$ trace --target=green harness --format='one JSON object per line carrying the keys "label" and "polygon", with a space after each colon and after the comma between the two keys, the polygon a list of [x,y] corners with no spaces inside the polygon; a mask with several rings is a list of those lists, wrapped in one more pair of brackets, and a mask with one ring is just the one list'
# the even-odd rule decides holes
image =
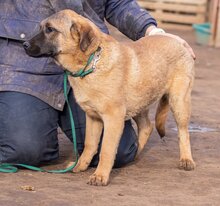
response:
{"label": "green harness", "polygon": [[[73,150],[76,157],[75,162],[69,167],[65,169],[59,170],[48,170],[41,168],[29,165],[23,164],[3,163],[0,163],[0,173],[15,173],[18,171],[18,167],[20,167],[31,170],[36,171],[51,173],[65,173],[73,170],[73,168],[77,165],[78,161],[78,156],[77,145],[75,127],[72,111],[68,100],[68,93],[67,89],[68,81],[68,77],[69,75],[75,77],[80,77],[82,78],[91,73],[94,71],[96,64],[100,57],[101,49],[100,47],[92,54],[91,54],[87,62],[86,66],[75,73],[69,72],[71,71],[66,70],[64,74],[64,96],[68,107],[72,133],[73,146]],[[94,59],[94,61],[92,66],[90,69],[86,70],[87,68]]]}

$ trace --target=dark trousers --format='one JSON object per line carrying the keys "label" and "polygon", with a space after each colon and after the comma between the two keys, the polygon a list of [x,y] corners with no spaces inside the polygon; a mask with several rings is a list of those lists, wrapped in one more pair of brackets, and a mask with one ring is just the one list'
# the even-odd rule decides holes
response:
{"label": "dark trousers", "polygon": [[[59,126],[70,140],[72,140],[68,109],[66,104],[63,111],[58,111],[53,108],[36,97],[27,94],[16,92],[0,92],[0,163],[21,163],[33,165],[38,165],[41,163],[57,159],[59,154],[57,127]],[[137,141],[136,136],[130,121],[126,121],[124,132],[121,139],[114,167],[120,167],[134,160],[137,149]],[[80,155],[82,152],[84,147],[85,127],[85,114],[76,103],[71,91],[69,97],[75,123],[77,139],[77,147]],[[97,154],[93,159],[91,166],[97,166],[99,155]]]}

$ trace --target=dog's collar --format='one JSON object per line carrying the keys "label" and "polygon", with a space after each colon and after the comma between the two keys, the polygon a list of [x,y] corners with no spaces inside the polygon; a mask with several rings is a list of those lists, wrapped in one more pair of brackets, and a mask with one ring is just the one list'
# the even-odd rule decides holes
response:
{"label": "dog's collar", "polygon": [[[70,72],[69,70],[65,70],[66,74],[71,76],[74,77],[80,77],[82,78],[91,73],[96,69],[96,63],[99,61],[102,49],[100,48],[102,47],[98,47],[96,51],[90,55],[90,56],[85,67],[81,69],[76,72]],[[86,70],[89,65],[90,65],[93,60],[93,62],[92,67],[90,69]]]}

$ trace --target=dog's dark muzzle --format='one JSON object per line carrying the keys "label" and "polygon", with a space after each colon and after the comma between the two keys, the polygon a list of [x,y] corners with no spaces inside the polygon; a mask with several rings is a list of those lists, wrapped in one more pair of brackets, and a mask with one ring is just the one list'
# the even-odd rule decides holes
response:
{"label": "dog's dark muzzle", "polygon": [[55,46],[49,42],[48,42],[46,37],[43,31],[42,30],[34,36],[29,40],[24,42],[23,45],[24,48],[27,54],[32,57],[52,57],[56,55],[57,54]]}
{"label": "dog's dark muzzle", "polygon": [[23,43],[23,47],[28,55],[34,57],[38,57],[42,55],[41,52],[41,51],[40,47],[33,45],[35,46],[31,45],[32,44],[28,41],[26,41]]}
{"label": "dog's dark muzzle", "polygon": [[42,47],[42,48],[37,45],[33,43],[30,42],[32,41],[26,41],[23,43],[23,47],[28,55],[32,57],[52,57],[56,55],[56,53],[55,49],[52,48],[48,46]]}

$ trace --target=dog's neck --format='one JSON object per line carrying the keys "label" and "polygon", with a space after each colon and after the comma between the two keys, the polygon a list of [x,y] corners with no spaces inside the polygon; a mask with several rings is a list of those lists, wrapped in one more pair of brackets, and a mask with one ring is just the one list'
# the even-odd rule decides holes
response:
{"label": "dog's neck", "polygon": [[78,52],[73,54],[71,53],[65,54],[61,54],[57,59],[57,60],[62,67],[66,70],[71,71],[69,72],[74,73],[78,71],[79,69],[84,68],[87,63],[89,58],[91,54],[87,55],[86,55],[82,52]]}
{"label": "dog's neck", "polygon": [[[99,45],[98,48],[94,51],[88,56],[86,53],[82,55],[74,55],[74,58],[73,55],[69,56],[70,55],[65,55],[65,58],[63,59],[62,60],[63,62],[64,60],[65,64],[66,65],[62,64],[61,65],[66,71],[67,74],[73,77],[80,77],[82,78],[92,73],[96,68],[96,64],[100,59],[102,49]],[[68,62],[64,59],[68,58],[69,61]],[[86,63],[84,63],[85,61],[83,60],[87,59]],[[62,63],[60,58],[59,61],[60,62]],[[72,66],[74,63],[74,69]],[[82,61],[82,57],[83,55],[83,59]],[[80,65],[84,64],[83,65],[83,66]],[[80,66],[82,67],[79,67]]]}

